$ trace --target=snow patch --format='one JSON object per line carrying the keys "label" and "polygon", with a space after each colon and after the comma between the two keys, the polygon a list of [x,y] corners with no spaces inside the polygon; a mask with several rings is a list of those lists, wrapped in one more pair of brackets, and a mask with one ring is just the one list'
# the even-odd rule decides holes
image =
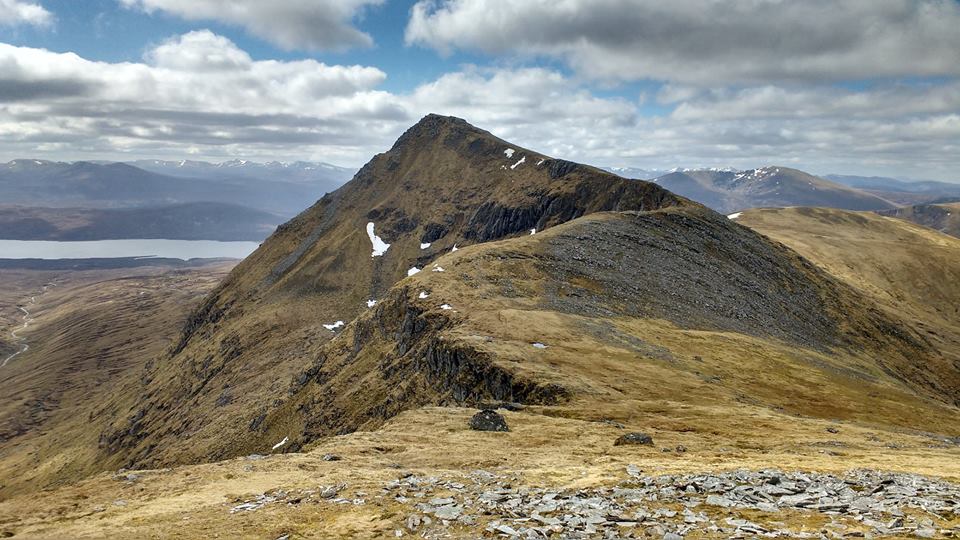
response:
{"label": "snow patch", "polygon": [[272,450],[275,450],[285,445],[288,441],[288,437],[284,437],[284,439],[272,447]]}
{"label": "snow patch", "polygon": [[344,326],[344,322],[341,320],[339,320],[332,324],[327,324],[321,325],[325,328],[331,331],[333,331],[340,327]]}
{"label": "snow patch", "polygon": [[451,252],[455,252],[459,250],[458,246],[455,244],[454,244],[451,250]]}
{"label": "snow patch", "polygon": [[437,266],[431,270],[434,272],[444,272],[445,270],[443,267]]}
{"label": "snow patch", "polygon": [[758,180],[763,180],[780,172],[780,168],[763,167],[736,173],[734,177],[734,181],[747,180],[747,181]]}
{"label": "snow patch", "polygon": [[421,270],[420,268],[416,267],[411,267],[407,272],[407,277],[412,276],[420,272]]}
{"label": "snow patch", "polygon": [[540,159],[536,165],[537,166],[539,167],[541,165],[546,161],[545,157],[544,159]]}
{"label": "snow patch", "polygon": [[526,157],[524,155],[523,157],[511,166],[510,169],[513,170],[517,167],[522,164],[526,161]]}
{"label": "snow patch", "polygon": [[430,295],[424,291],[421,291],[418,296],[419,299],[425,299],[429,297]]}
{"label": "snow patch", "polygon": [[372,308],[373,307],[377,304],[377,300],[374,300],[370,299],[372,300],[367,300],[366,304],[368,308]]}
{"label": "snow patch", "polygon": [[535,235],[537,231],[537,229],[536,228],[532,228],[531,230],[530,228],[530,235]]}
{"label": "snow patch", "polygon": [[391,245],[386,243],[379,237],[374,234],[374,230],[375,226],[374,222],[369,222],[366,227],[367,234],[372,244],[372,257],[382,256]]}
{"label": "snow patch", "polygon": [[736,212],[738,213],[734,213],[727,216],[729,220],[735,220],[739,218],[742,214],[742,212]]}
{"label": "snow patch", "polygon": [[539,342],[536,342],[532,344],[533,347],[539,349],[543,349],[547,348],[547,345],[544,344]]}
{"label": "snow patch", "polygon": [[420,248],[421,250],[428,249],[431,245],[433,243],[429,243],[420,243]]}
{"label": "snow patch", "polygon": [[443,310],[450,310],[453,308],[449,305],[447,304],[443,304],[439,307]]}
{"label": "snow patch", "polygon": [[508,159],[513,157],[512,156],[514,155],[515,151],[515,150],[511,148],[508,148],[504,150],[504,153]]}

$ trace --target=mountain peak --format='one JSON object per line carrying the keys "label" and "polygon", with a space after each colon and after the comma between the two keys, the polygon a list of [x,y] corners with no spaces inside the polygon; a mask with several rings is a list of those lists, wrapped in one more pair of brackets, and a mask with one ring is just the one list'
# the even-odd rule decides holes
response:
{"label": "mountain peak", "polygon": [[469,133],[483,134],[492,137],[489,133],[474,126],[461,118],[430,113],[408,129],[405,133],[398,138],[392,149],[401,149],[411,144],[424,145],[432,141],[439,141],[443,135],[456,132],[458,139]]}

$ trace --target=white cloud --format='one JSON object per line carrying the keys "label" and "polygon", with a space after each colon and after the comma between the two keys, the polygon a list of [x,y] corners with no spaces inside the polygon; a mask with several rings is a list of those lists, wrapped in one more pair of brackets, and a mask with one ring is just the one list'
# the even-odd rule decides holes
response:
{"label": "white cloud", "polygon": [[254,61],[231,41],[207,31],[197,31],[164,42],[146,54],[144,63],[112,63],[91,61],[73,54],[0,44],[0,135],[5,153],[15,151],[27,156],[40,144],[71,143],[67,147],[75,153],[112,154],[131,152],[172,156],[190,146],[204,147],[212,154],[222,155],[249,149],[250,155],[301,152],[306,148],[320,146],[351,161],[361,159],[356,153],[368,151],[370,138],[380,135],[379,119],[407,118],[392,96],[375,88],[385,80],[386,74],[373,67],[329,65],[312,60],[287,61]]}
{"label": "white cloud", "polygon": [[595,97],[571,79],[542,68],[506,70],[471,70],[445,75],[436,81],[419,87],[409,100],[412,111],[430,110],[460,116],[508,140],[554,156],[599,165],[626,165],[660,169],[678,166],[733,166],[747,168],[769,164],[791,165],[820,172],[856,169],[878,174],[938,177],[955,181],[960,158],[960,84],[932,85],[890,85],[858,92],[827,85],[798,88],[767,86],[730,90],[664,89],[676,103],[672,112],[660,117],[646,117],[637,110],[638,105],[625,100]]}
{"label": "white cloud", "polygon": [[605,80],[649,79],[709,86],[725,83],[765,84],[772,82],[844,80],[912,76],[960,76],[960,2],[937,0],[805,0],[799,3],[776,0],[585,0],[527,0],[507,3],[494,0],[420,0],[414,7],[406,31],[407,43],[429,46],[445,54],[455,49],[478,50],[493,54],[544,55],[564,60],[582,75]]}
{"label": "white cloud", "polygon": [[733,89],[667,86],[656,101],[669,104],[667,113],[653,118],[643,115],[638,101],[596,95],[576,79],[547,68],[461,68],[402,95],[379,90],[387,74],[373,67],[329,65],[312,60],[258,62],[227,39],[205,30],[178,36],[156,46],[138,63],[94,62],[73,54],[0,44],[0,159],[43,157],[55,159],[87,159],[182,158],[186,153],[198,159],[321,159],[347,165],[360,165],[389,146],[400,133],[427,112],[455,115],[512,142],[549,155],[597,165],[626,165],[639,167],[788,165],[819,171],[858,169],[878,174],[954,179],[960,164],[960,83],[925,84],[881,84],[870,90],[855,91],[830,85],[783,86],[770,84]]}
{"label": "white cloud", "polygon": [[382,4],[383,0],[118,0],[124,7],[140,9],[150,13],[161,11],[189,20],[200,21],[217,21],[242,27],[254,35],[287,49],[328,50],[370,46],[374,43],[371,37],[354,26],[352,21],[359,16],[365,7]]}
{"label": "white cloud", "polygon": [[960,82],[954,81],[937,85],[923,84],[906,85],[902,84],[885,85],[874,89],[855,91],[829,86],[811,86],[799,88],[787,88],[770,85],[737,89],[720,88],[691,94],[679,103],[671,116],[675,119],[706,122],[722,120],[743,120],[758,118],[785,121],[793,119],[834,118],[838,120],[853,118],[879,119],[904,117],[910,115],[947,114],[960,110]]}
{"label": "white cloud", "polygon": [[20,0],[0,0],[0,26],[14,26],[23,24],[41,27],[48,26],[53,22],[53,15],[47,10],[37,3]]}
{"label": "white cloud", "polygon": [[472,69],[446,74],[435,81],[418,87],[407,100],[411,109],[418,112],[433,112],[461,117],[504,138],[541,152],[573,159],[604,154],[613,142],[607,135],[628,130],[637,123],[636,106],[623,99],[598,98],[559,73],[542,68],[496,69]]}

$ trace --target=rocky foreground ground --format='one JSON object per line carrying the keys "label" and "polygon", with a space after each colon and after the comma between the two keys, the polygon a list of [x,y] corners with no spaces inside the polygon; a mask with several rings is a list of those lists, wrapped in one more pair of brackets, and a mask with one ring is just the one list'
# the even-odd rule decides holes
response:
{"label": "rocky foreground ground", "polygon": [[722,473],[648,476],[636,466],[628,466],[624,480],[615,487],[572,490],[555,490],[524,486],[522,477],[477,470],[458,477],[428,477],[402,473],[377,493],[351,492],[344,484],[294,492],[275,491],[229,506],[230,513],[254,512],[268,505],[297,505],[307,503],[355,505],[400,503],[402,509],[395,537],[450,538],[494,537],[509,538],[660,538],[675,540],[683,538],[857,538],[898,537],[941,538],[960,537],[960,485],[922,476],[855,469],[842,476],[774,470],[751,471],[741,470]]}

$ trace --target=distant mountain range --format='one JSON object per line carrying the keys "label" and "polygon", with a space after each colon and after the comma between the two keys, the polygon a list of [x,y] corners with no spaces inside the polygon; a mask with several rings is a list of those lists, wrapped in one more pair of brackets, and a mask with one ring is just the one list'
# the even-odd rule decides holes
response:
{"label": "distant mountain range", "polygon": [[727,167],[655,169],[628,167],[604,167],[604,169],[625,178],[651,180],[675,192],[722,212],[730,212],[757,207],[817,206],[856,210],[884,210],[903,205],[913,205],[960,197],[960,184],[946,182],[828,174],[824,176],[817,176],[791,168],[774,166],[745,170]]}
{"label": "distant mountain range", "polygon": [[926,180],[911,181],[885,177],[868,177],[830,174],[824,177],[836,182],[872,193],[901,205],[911,205],[929,203],[939,200],[960,197],[960,184]]}
{"label": "distant mountain range", "polygon": [[[269,235],[275,225],[300,212],[350,179],[356,170],[320,162],[258,162],[240,159],[218,163],[188,160],[142,160],[123,163],[94,161],[68,162],[20,159],[0,165],[0,216],[0,239],[81,239],[148,238],[239,240],[260,240]],[[726,214],[757,207],[815,206],[854,210],[890,210],[900,206],[925,204],[960,195],[960,185],[943,182],[898,180],[893,178],[834,175],[820,177],[786,167],[765,167],[743,171],[728,167],[657,169],[606,166],[605,170],[629,179],[649,179],[663,187]],[[103,210],[142,209],[106,212]]]}
{"label": "distant mountain range", "polygon": [[353,170],[326,165],[298,163],[290,166],[244,162],[217,164],[198,162],[167,162],[161,161],[139,162],[140,166],[123,163],[79,162],[70,163],[35,160],[15,160],[0,166],[0,200],[7,204],[55,207],[121,208],[193,202],[219,202],[245,206],[289,217],[301,211],[324,194],[337,188],[352,176]]}
{"label": "distant mountain range", "polygon": [[286,219],[278,215],[242,206],[212,202],[196,202],[152,207],[103,209],[97,208],[55,208],[12,206],[0,206],[0,229],[3,239],[77,241],[135,238],[140,239],[210,240],[229,241],[241,240],[261,241]]}
{"label": "distant mountain range", "polygon": [[887,177],[881,177],[873,176],[869,177],[845,175],[828,174],[823,177],[845,185],[862,189],[871,190],[897,191],[919,193],[950,192],[960,197],[960,184],[927,180],[906,180]]}
{"label": "distant mountain range", "polygon": [[813,206],[855,210],[882,210],[894,208],[895,204],[879,196],[833,182],[798,170],[785,167],[764,167],[745,171],[727,168],[693,169],[682,169],[654,178],[652,181],[675,193],[697,201],[723,213],[731,213],[750,208],[765,207]]}
{"label": "distant mountain range", "polygon": [[237,178],[315,184],[325,183],[335,188],[350,179],[357,169],[346,168],[322,162],[283,162],[275,161],[263,163],[246,160],[234,160],[218,163],[188,160],[174,161],[152,160],[137,160],[127,164],[155,173],[179,177],[221,180],[225,178]]}
{"label": "distant mountain range", "polygon": [[[275,225],[307,208],[326,193],[334,190],[353,176],[354,170],[321,163],[297,162],[293,163],[233,161],[218,164],[195,161],[139,161],[135,163],[87,162],[62,162],[26,159],[19,159],[0,165],[0,202],[7,207],[0,210],[0,239],[72,239],[149,238],[235,240],[260,240],[269,235]],[[83,216],[81,228],[65,226],[66,220],[50,209],[70,208],[63,215]],[[137,208],[141,211],[103,211]]]}

